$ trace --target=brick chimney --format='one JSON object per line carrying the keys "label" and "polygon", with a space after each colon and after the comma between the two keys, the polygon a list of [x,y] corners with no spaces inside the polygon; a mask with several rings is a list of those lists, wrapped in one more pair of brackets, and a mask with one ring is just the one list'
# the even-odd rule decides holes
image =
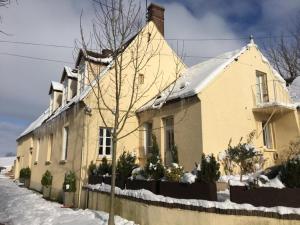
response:
{"label": "brick chimney", "polygon": [[153,3],[151,3],[148,7],[148,13],[147,18],[148,22],[151,21],[153,21],[156,26],[161,34],[164,36],[164,13],[165,9],[163,7]]}

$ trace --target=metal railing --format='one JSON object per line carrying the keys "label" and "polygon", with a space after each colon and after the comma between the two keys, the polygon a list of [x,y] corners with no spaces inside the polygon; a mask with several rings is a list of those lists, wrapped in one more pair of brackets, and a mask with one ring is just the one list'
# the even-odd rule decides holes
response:
{"label": "metal railing", "polygon": [[255,107],[261,107],[266,106],[272,104],[283,105],[287,105],[291,103],[292,103],[292,101],[290,97],[287,89],[282,81],[276,80],[268,80],[267,84],[259,83],[252,85],[252,90],[254,102]]}

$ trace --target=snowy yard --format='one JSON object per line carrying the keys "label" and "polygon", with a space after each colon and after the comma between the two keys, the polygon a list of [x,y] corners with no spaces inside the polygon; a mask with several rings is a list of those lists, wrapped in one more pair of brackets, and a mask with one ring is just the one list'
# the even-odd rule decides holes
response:
{"label": "snowy yard", "polygon": [[[74,225],[102,225],[107,224],[108,214],[103,212],[87,210],[80,210],[82,209],[75,210],[64,208],[59,204],[47,201],[42,198],[42,196],[24,188],[19,187],[9,179],[0,174],[0,224],[11,225],[23,225],[27,224],[34,225],[58,225],[62,224],[67,225],[67,224]],[[115,220],[117,225],[134,225],[134,223],[121,218],[116,215]]]}

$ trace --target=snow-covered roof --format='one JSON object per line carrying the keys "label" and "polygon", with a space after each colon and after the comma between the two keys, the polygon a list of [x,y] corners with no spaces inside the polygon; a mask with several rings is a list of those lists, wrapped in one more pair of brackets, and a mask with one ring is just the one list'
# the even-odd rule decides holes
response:
{"label": "snow-covered roof", "polygon": [[78,76],[79,75],[75,72],[73,72],[73,69],[69,68],[71,67],[65,66],[64,69],[65,70],[68,77],[73,78],[77,78]]}
{"label": "snow-covered roof", "polygon": [[178,78],[176,82],[172,84],[166,89],[158,96],[150,101],[142,107],[139,111],[142,111],[151,108],[159,108],[167,101],[174,99],[181,98],[185,98],[194,95],[198,93],[219,74],[226,67],[244,52],[247,50],[247,46],[242,48],[234,51],[227,52],[214,58],[204,61],[189,68]]}
{"label": "snow-covered roof", "polygon": [[16,157],[0,157],[0,167],[9,167],[13,165],[14,163],[14,159],[15,161]]}
{"label": "snow-covered roof", "polygon": [[[224,53],[214,58],[204,61],[189,68],[173,83],[163,91],[157,96],[151,100],[139,109],[138,112],[141,112],[148,109],[153,109],[160,108],[168,101],[180,98],[182,99],[188,97],[193,96],[199,93],[213,80],[228,66],[233,62],[248,49],[252,46],[257,47],[253,41],[240,49]],[[280,76],[278,72],[274,69],[266,58],[261,54],[263,61],[268,64],[273,72],[274,76],[281,81],[285,83],[284,79]]]}
{"label": "snow-covered roof", "polygon": [[52,90],[57,91],[63,92],[64,87],[63,84],[59,83],[60,82],[51,81],[51,83],[49,93],[50,94]]}
{"label": "snow-covered roof", "polygon": [[298,78],[295,78],[291,85],[288,87],[289,93],[294,102],[299,103],[300,103],[300,77],[296,77]]}
{"label": "snow-covered roof", "polygon": [[48,109],[44,111],[42,115],[41,115],[26,128],[20,135],[17,139],[17,140],[36,129],[38,127],[49,117],[50,113],[49,107]]}

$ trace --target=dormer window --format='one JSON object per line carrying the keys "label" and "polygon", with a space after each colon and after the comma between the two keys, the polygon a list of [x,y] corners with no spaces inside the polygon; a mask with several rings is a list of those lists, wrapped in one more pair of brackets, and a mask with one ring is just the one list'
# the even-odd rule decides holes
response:
{"label": "dormer window", "polygon": [[51,84],[49,92],[50,98],[50,104],[49,106],[50,114],[54,112],[62,103],[62,96],[63,90],[64,88],[62,84],[57,82],[52,81]]}
{"label": "dormer window", "polygon": [[77,87],[78,71],[69,67],[65,66],[62,74],[61,81],[60,81],[63,86],[63,95],[62,97],[63,105],[67,104],[74,96],[76,96],[77,91]]}
{"label": "dormer window", "polygon": [[68,88],[69,90],[68,83],[68,78],[65,78],[64,82],[63,83],[64,88],[63,93],[63,104],[66,104],[67,103],[69,99],[68,95],[69,91]]}
{"label": "dormer window", "polygon": [[78,87],[79,93],[82,93],[83,89],[84,91],[85,85],[85,77],[86,79],[85,72],[86,66],[84,60],[81,60],[81,61],[78,67]]}

